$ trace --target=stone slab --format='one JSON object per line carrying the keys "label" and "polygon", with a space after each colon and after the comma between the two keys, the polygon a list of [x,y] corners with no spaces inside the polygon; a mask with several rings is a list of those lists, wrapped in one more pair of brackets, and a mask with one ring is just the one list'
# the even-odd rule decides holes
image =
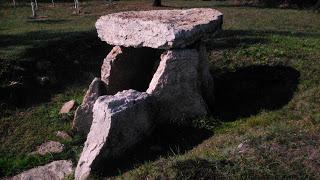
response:
{"label": "stone slab", "polygon": [[62,180],[66,178],[68,176],[72,174],[73,170],[72,166],[72,162],[67,160],[58,160],[60,161],[55,161],[43,166],[39,166],[35,168],[28,170],[8,179],[9,180]]}
{"label": "stone slab", "polygon": [[113,159],[119,157],[124,153],[131,148],[152,132],[153,129],[152,114],[151,108],[152,104],[151,97],[145,92],[142,93],[134,90],[127,90],[118,93],[112,96],[103,96],[99,97],[94,105],[93,112],[93,122],[78,163],[75,173],[75,180],[81,180],[88,179],[92,169],[96,169],[101,165],[103,165],[103,160],[108,159]]}
{"label": "stone slab", "polygon": [[193,8],[195,9],[173,10],[162,10],[140,11],[132,11],[116,13],[103,16],[99,18],[95,25],[100,39],[111,45],[116,45],[128,47],[148,47],[158,49],[162,49],[183,48],[193,43],[213,34],[220,29],[223,21],[223,17],[222,13],[216,10],[208,8]]}

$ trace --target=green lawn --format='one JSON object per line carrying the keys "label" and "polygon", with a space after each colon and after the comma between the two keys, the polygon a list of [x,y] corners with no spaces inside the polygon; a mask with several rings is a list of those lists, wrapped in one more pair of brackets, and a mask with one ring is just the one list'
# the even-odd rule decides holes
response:
{"label": "green lawn", "polygon": [[[172,178],[183,179],[215,178],[241,179],[268,178],[320,179],[320,19],[320,15],[307,10],[275,9],[233,6],[227,2],[187,0],[189,1],[165,0],[164,4],[169,8],[212,7],[224,12],[224,22],[223,31],[208,44],[211,71],[215,80],[216,92],[216,101],[215,108],[210,116],[197,119],[187,126],[177,125],[165,125],[157,129],[153,135],[136,150],[123,159],[115,161],[95,173],[94,178],[105,177],[144,179]],[[0,4],[0,163],[0,177],[13,175],[29,168],[58,159],[72,159],[76,162],[84,139],[75,135],[71,141],[61,141],[66,144],[66,149],[63,153],[44,156],[27,155],[45,140],[61,140],[54,136],[54,132],[61,129],[71,133],[72,112],[65,118],[58,114],[61,104],[73,98],[80,104],[88,84],[99,72],[99,66],[111,47],[100,41],[94,29],[95,20],[103,14],[127,10],[152,9],[150,1],[117,1],[116,5],[109,6],[100,1],[89,1],[81,4],[83,14],[79,15],[72,15],[72,3],[58,3],[54,8],[45,3],[40,3],[39,15],[47,17],[39,22],[27,18],[32,14],[28,5],[21,5],[15,9],[4,3]],[[37,85],[37,77],[50,76],[50,82],[44,86]],[[6,86],[12,81],[22,82],[24,86]]]}

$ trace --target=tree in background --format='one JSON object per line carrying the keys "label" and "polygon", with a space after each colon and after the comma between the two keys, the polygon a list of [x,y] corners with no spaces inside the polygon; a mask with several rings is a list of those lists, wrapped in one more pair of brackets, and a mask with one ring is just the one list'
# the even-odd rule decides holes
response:
{"label": "tree in background", "polygon": [[157,6],[157,7],[161,6],[161,0],[154,0],[153,5],[153,6]]}
{"label": "tree in background", "polygon": [[315,6],[314,5],[314,10],[317,11],[319,11],[320,7],[320,0],[318,0]]}

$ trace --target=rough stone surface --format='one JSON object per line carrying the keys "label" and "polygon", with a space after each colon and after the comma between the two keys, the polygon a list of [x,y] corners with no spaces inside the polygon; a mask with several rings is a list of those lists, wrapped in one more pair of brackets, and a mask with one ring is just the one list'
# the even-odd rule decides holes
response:
{"label": "rough stone surface", "polygon": [[43,166],[41,166],[25,171],[20,174],[10,178],[8,179],[12,180],[63,180],[66,176],[71,175],[73,171],[72,166],[72,162],[67,160],[61,160],[59,161],[55,161]]}
{"label": "rough stone surface", "polygon": [[183,50],[168,50],[161,55],[161,60],[158,68],[153,78],[147,91],[147,93],[152,94],[155,98],[157,100],[160,111],[158,117],[158,122],[169,121],[181,121],[192,118],[202,116],[207,114],[207,107],[200,90],[202,80],[198,77],[202,75],[198,72],[199,64],[199,52],[195,49],[187,49]]}
{"label": "rough stone surface", "polygon": [[153,75],[160,60],[160,56],[163,50],[157,50],[149,48],[127,48],[123,47],[115,46],[105,59],[101,68],[101,80],[105,82],[107,86],[108,95],[112,95],[118,92],[123,90],[134,89],[141,92],[145,91],[148,87]]}
{"label": "rough stone surface", "polygon": [[129,47],[149,47],[157,49],[162,49],[183,48],[209,35],[211,35],[221,28],[223,14],[216,10],[207,8],[194,8],[196,9],[176,10],[163,10],[141,11],[133,11],[116,13],[103,16],[96,22],[96,26],[100,39],[107,42],[108,44]]}
{"label": "rough stone surface", "polygon": [[63,131],[57,131],[56,134],[57,137],[67,140],[71,139],[71,138],[68,133],[67,133]]}
{"label": "rough stone surface", "polygon": [[152,98],[147,93],[143,93],[133,90],[127,90],[118,93],[113,96],[105,96],[99,97],[94,106],[93,122],[78,163],[75,173],[75,179],[87,179],[91,170],[95,168],[100,164],[102,159],[115,158],[120,156],[127,150],[133,147],[138,142],[152,131],[153,127],[151,110],[152,106]]}
{"label": "rough stone surface", "polygon": [[199,74],[199,78],[201,82],[200,91],[201,89],[202,96],[210,110],[212,110],[214,107],[214,82],[211,74],[209,70],[208,57],[207,50],[206,52],[206,47],[202,44],[198,46],[199,58],[199,69],[198,67]]}
{"label": "rough stone surface", "polygon": [[74,108],[75,104],[75,100],[71,100],[67,102],[62,106],[62,108],[60,110],[60,114],[67,114],[68,113]]}
{"label": "rough stone surface", "polygon": [[64,149],[64,145],[59,142],[53,141],[48,141],[40,145],[37,149],[37,151],[32,153],[33,154],[37,154],[44,155],[48,153],[61,153]]}
{"label": "rough stone surface", "polygon": [[105,85],[99,78],[95,78],[90,85],[88,89],[81,105],[76,110],[73,122],[73,129],[79,133],[83,135],[87,135],[89,132],[92,123],[93,117],[92,109],[95,102],[98,98],[98,97],[106,94],[106,89]]}

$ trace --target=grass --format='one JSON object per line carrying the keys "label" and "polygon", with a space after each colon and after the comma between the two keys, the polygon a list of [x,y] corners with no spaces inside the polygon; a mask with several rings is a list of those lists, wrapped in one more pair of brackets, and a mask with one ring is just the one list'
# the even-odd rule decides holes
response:
{"label": "grass", "polygon": [[[96,172],[95,177],[110,176],[117,178],[144,179],[172,178],[179,179],[219,178],[238,179],[273,178],[316,179],[320,178],[320,131],[320,26],[319,15],[309,11],[301,10],[246,7],[234,7],[227,2],[205,1],[163,1],[167,8],[212,7],[224,12],[224,30],[208,44],[211,70],[216,84],[216,102],[214,111],[207,117],[196,119],[188,126],[170,125],[158,128],[149,140],[142,143],[141,147],[116,164],[105,172]],[[99,66],[111,47],[99,41],[94,30],[94,23],[99,16],[106,13],[128,10],[151,9],[150,1],[117,1],[116,5],[111,6],[105,5],[100,2],[90,1],[81,4],[83,14],[79,16],[72,15],[72,3],[57,3],[57,7],[53,8],[47,3],[40,3],[40,15],[47,16],[47,20],[37,22],[28,20],[31,13],[29,7],[22,5],[15,9],[2,2],[0,9],[0,80],[1,84],[0,93],[0,176],[10,176],[32,167],[58,159],[73,159],[75,163],[81,149],[83,138],[75,136],[71,141],[64,142],[67,148],[64,153],[45,156],[33,156],[27,155],[45,140],[61,140],[54,136],[54,132],[58,130],[70,131],[72,115],[67,118],[62,117],[57,113],[64,102],[74,98],[80,104],[85,89],[92,78],[98,74]],[[37,77],[50,76],[50,83],[38,86]],[[9,81],[18,81],[27,85],[22,87],[8,87]]]}

